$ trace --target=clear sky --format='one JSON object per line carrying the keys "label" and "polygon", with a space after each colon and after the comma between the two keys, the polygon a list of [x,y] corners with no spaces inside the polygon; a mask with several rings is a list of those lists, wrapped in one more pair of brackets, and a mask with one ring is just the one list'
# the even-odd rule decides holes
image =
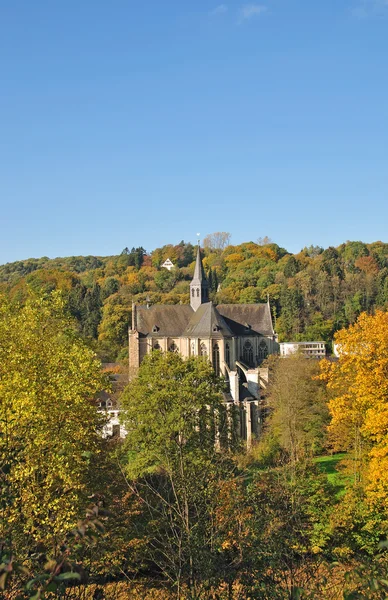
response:
{"label": "clear sky", "polygon": [[230,231],[234,244],[267,236],[293,252],[309,244],[337,245],[347,240],[388,241],[388,0],[260,0],[256,2],[205,0],[0,0],[0,135],[1,263],[32,257],[119,253],[123,248],[141,245],[150,250],[166,243],[196,240],[196,232]]}

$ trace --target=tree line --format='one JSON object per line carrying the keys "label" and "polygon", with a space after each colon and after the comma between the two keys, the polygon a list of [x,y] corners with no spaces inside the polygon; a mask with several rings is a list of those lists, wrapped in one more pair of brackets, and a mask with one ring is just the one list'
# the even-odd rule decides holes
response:
{"label": "tree line", "polygon": [[[346,242],[337,248],[308,247],[295,254],[291,254],[267,238],[234,246],[230,244],[230,233],[218,232],[204,238],[203,262],[210,284],[210,299],[216,303],[255,303],[270,300],[276,329],[280,340],[312,341],[321,340],[330,345],[335,332],[354,323],[362,312],[372,313],[377,309],[386,309],[388,302],[388,244],[381,243]],[[189,304],[189,284],[194,272],[195,246],[183,241],[176,245],[169,244],[147,253],[143,247],[125,248],[118,256],[104,257],[74,257],[55,259],[32,259],[0,266],[0,290],[15,302],[24,302],[30,296],[60,290],[72,314],[77,320],[80,332],[103,360],[110,361],[126,357],[127,328],[130,323],[132,302],[144,303]],[[168,257],[175,266],[170,272],[161,266]]]}

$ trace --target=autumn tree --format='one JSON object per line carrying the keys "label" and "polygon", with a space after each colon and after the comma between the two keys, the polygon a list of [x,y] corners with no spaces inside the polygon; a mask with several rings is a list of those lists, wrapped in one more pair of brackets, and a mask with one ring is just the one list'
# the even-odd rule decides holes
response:
{"label": "autumn tree", "polygon": [[127,351],[128,333],[128,328],[131,322],[132,308],[131,303],[118,292],[109,296],[104,302],[102,312],[102,318],[98,328],[98,343],[97,347],[99,356],[104,360],[108,362],[112,362],[118,358],[121,352]]}
{"label": "autumn tree", "polygon": [[24,307],[12,307],[2,297],[0,304],[0,435],[2,441],[2,463],[6,458],[8,453],[15,458],[9,464],[6,480],[13,501],[3,505],[0,517],[3,539],[7,538],[14,552],[25,557],[33,552],[37,544],[51,546],[75,525],[82,509],[88,502],[90,475],[89,457],[100,450],[100,438],[98,432],[100,420],[93,402],[94,395],[103,388],[100,364],[93,353],[78,336],[71,321],[65,314],[62,300],[56,294],[45,298],[29,300]]}
{"label": "autumn tree", "polygon": [[331,416],[330,432],[334,439],[350,440],[358,468],[357,475],[361,477],[364,463],[364,484],[369,500],[385,504],[388,499],[388,328],[388,312],[377,311],[375,315],[361,314],[356,323],[348,328],[337,333],[335,337],[335,343],[339,352],[339,360],[335,363],[324,362],[322,378],[325,379],[332,396],[329,405]]}

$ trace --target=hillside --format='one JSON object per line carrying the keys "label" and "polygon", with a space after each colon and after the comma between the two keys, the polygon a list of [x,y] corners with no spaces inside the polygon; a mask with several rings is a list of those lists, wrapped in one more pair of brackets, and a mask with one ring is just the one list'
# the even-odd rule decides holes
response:
{"label": "hillside", "polygon": [[[388,244],[377,242],[369,244],[348,241],[337,248],[331,247],[325,249],[315,246],[304,248],[299,254],[293,254],[273,243],[261,244],[250,242],[218,248],[211,244],[204,249],[204,263],[211,289],[211,299],[216,303],[253,303],[270,300],[280,340],[307,340],[322,339],[329,343],[335,331],[353,322],[362,311],[372,311],[376,308],[386,309],[388,305]],[[194,268],[194,246],[183,241],[177,245],[167,245],[148,253],[142,248],[125,249],[120,255],[106,257],[86,256],[50,259],[46,257],[15,262],[0,266],[0,289],[14,301],[23,303],[28,295],[46,293],[56,289],[61,290],[70,311],[77,320],[81,332],[87,338],[103,359],[110,360],[125,356],[128,326],[130,322],[132,301],[173,304],[189,302],[189,284]],[[160,266],[169,257],[176,266],[170,272]]]}

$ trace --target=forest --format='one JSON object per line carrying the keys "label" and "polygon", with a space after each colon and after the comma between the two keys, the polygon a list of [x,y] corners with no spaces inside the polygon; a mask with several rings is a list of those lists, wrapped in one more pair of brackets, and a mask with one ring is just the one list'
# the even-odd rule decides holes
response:
{"label": "forest", "polygon": [[[388,244],[376,242],[370,244],[349,241],[337,247],[322,248],[318,246],[305,247],[297,254],[292,254],[266,238],[233,246],[228,232],[217,232],[204,237],[203,261],[211,291],[211,300],[217,303],[255,303],[270,300],[276,330],[280,341],[326,341],[329,350],[335,332],[354,323],[361,313],[388,308]],[[80,333],[103,361],[108,362],[125,359],[127,351],[127,332],[131,319],[132,302],[176,304],[189,302],[189,285],[194,269],[195,247],[183,241],[176,245],[169,244],[149,252],[142,248],[125,248],[119,255],[107,257],[79,257],[30,259],[0,266],[0,291],[13,302],[22,303],[29,297],[60,290],[72,317],[76,319]],[[170,272],[161,266],[168,257],[175,266]]]}
{"label": "forest", "polygon": [[287,358],[269,357],[270,383],[261,404],[266,423],[262,434],[248,450],[222,417],[224,381],[217,377],[206,357],[181,358],[178,354],[156,350],[143,360],[137,376],[121,389],[122,419],[128,433],[124,440],[100,435],[107,416],[96,408],[99,391],[110,389],[111,379],[84,338],[59,291],[47,295],[29,298],[19,306],[0,296],[0,596],[6,600],[48,599],[79,600],[211,600],[384,599],[388,593],[388,522],[387,515],[388,493],[388,313],[377,310],[372,316],[362,312],[354,324],[334,336],[340,350],[339,360],[315,360],[296,355]]}
{"label": "forest", "polygon": [[[156,350],[143,360],[137,376],[119,387],[123,423],[128,433],[125,440],[101,435],[108,415],[98,409],[99,393],[112,390],[116,372],[103,369],[101,361],[120,359],[125,365],[127,331],[133,302],[187,302],[195,247],[184,242],[148,253],[142,248],[126,249],[118,256],[28,260],[0,267],[0,599],[16,600],[61,598],[65,600],[304,600],[384,599],[388,594],[388,314],[386,310],[387,244],[349,242],[335,249],[306,248],[294,256],[267,240],[232,247],[223,231],[204,240],[204,262],[215,302],[261,302],[269,296],[280,339],[324,339],[329,347],[334,336],[340,358],[316,360],[298,356],[268,358],[269,382],[261,401],[263,432],[247,449],[223,416],[223,383],[204,356],[183,360],[178,354]],[[170,271],[160,267],[167,257],[177,266]]]}

